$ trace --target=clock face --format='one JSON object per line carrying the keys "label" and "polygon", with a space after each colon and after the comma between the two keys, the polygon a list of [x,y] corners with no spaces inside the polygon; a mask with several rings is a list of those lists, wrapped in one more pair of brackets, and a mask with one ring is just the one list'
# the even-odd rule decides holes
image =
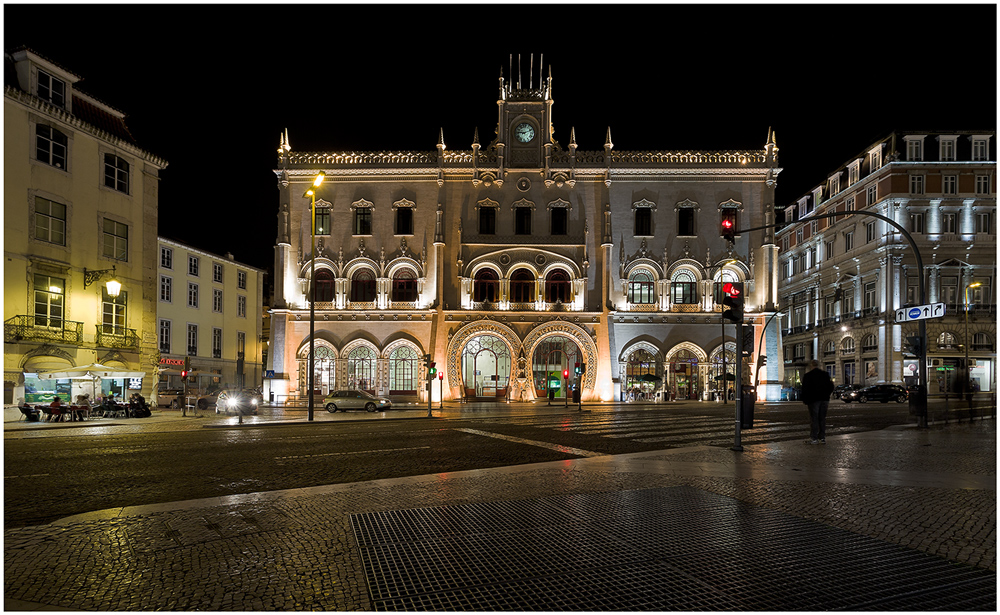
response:
{"label": "clock face", "polygon": [[527,143],[533,139],[534,135],[534,129],[529,123],[520,123],[515,129],[515,135],[520,142]]}

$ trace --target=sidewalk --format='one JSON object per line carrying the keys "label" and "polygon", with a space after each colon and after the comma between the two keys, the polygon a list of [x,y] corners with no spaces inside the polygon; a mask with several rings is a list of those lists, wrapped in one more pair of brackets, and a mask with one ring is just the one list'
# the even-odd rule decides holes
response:
{"label": "sidewalk", "polygon": [[992,420],[831,436],[825,446],[810,446],[798,441],[746,446],[742,453],[714,447],[697,447],[300,489],[100,511],[63,519],[53,524],[5,531],[5,609],[174,610],[810,610],[996,610],[996,422]]}

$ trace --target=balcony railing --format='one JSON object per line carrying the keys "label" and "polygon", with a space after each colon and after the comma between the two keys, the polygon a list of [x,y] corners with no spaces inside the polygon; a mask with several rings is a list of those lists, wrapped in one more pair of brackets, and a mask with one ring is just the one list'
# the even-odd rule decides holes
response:
{"label": "balcony railing", "polygon": [[83,340],[83,323],[79,322],[28,315],[16,315],[5,321],[5,342],[30,341],[52,341],[71,344],[81,344]]}
{"label": "balcony railing", "polygon": [[97,333],[96,342],[99,347],[110,348],[129,348],[138,349],[140,339],[136,331],[137,330],[120,327],[101,325],[96,325]]}
{"label": "balcony railing", "polygon": [[417,301],[390,301],[389,305],[389,309],[398,310],[408,310],[417,309]]}
{"label": "balcony railing", "polygon": [[658,311],[658,307],[656,303],[628,303],[628,311],[633,312],[654,312]]}

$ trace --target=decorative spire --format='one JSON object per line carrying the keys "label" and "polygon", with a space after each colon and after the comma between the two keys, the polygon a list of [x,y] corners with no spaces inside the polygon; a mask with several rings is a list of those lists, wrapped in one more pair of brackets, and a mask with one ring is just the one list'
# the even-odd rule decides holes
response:
{"label": "decorative spire", "polygon": [[577,146],[577,145],[575,137],[575,127],[571,127],[571,132],[569,142],[569,147],[574,150]]}
{"label": "decorative spire", "polygon": [[[480,147],[480,144],[478,134],[478,127],[474,128],[474,136],[472,145],[473,149],[476,149]],[[443,132],[442,134],[442,141],[443,139]]]}
{"label": "decorative spire", "polygon": [[445,150],[446,148],[444,141],[443,134],[443,128],[442,126],[439,130],[439,140],[437,144],[438,149],[441,151]]}
{"label": "decorative spire", "polygon": [[607,128],[606,141],[604,145],[605,149],[609,150],[613,148],[614,145],[613,145],[610,134],[610,126]]}

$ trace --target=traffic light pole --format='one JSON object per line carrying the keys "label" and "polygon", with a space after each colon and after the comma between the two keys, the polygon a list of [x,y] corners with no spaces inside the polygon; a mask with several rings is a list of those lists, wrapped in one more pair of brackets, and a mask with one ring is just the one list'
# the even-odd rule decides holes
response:
{"label": "traffic light pole", "polygon": [[735,369],[735,435],[734,445],[731,450],[736,451],[743,451],[741,440],[742,414],[742,397],[741,393],[742,389],[742,347],[743,323],[742,318],[736,324],[736,338],[738,342],[737,347]]}

